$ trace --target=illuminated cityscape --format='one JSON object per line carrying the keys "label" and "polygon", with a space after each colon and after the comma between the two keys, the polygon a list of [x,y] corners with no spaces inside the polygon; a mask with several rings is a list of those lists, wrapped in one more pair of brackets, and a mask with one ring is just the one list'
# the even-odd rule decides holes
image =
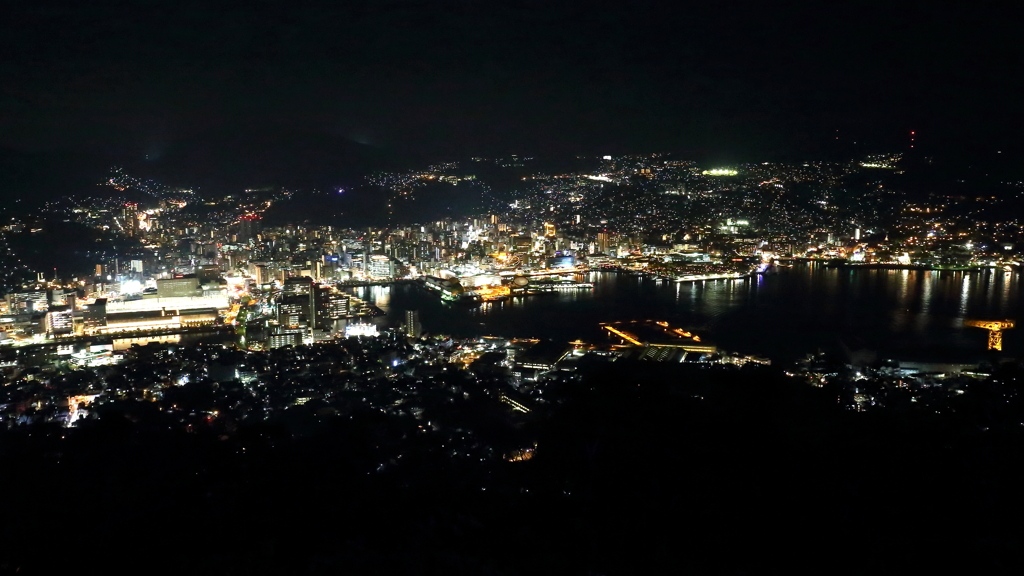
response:
{"label": "illuminated cityscape", "polygon": [[[554,420],[574,403],[572,390],[605,375],[609,386],[690,380],[766,379],[832,398],[832,411],[898,415],[955,413],[995,385],[1011,398],[1020,342],[1004,346],[1003,331],[1014,326],[1023,246],[1017,221],[993,199],[918,194],[873,172],[883,168],[896,179],[906,172],[904,157],[891,153],[843,163],[758,163],[718,169],[664,155],[594,157],[591,171],[535,172],[529,158],[493,161],[498,169],[522,172],[499,187],[466,172],[491,161],[481,158],[402,173],[374,174],[336,194],[383,193],[379,224],[352,225],[279,222],[290,205],[324,197],[317,191],[264,188],[214,196],[170,188],[114,168],[105,195],[55,199],[30,216],[9,215],[2,232],[8,262],[0,344],[5,379],[0,394],[0,428],[16,436],[41,428],[84,432],[118,415],[144,409],[171,432],[221,437],[239,454],[260,449],[249,436],[261,426],[277,426],[282,439],[330,436],[329,426],[370,412],[394,427],[386,448],[376,447],[369,475],[422,475],[402,462],[428,458],[486,470],[511,463],[543,462],[548,449],[535,422]],[[897,337],[870,337],[875,323],[837,319],[828,309],[859,290],[878,290],[896,299],[855,306]],[[93,240],[72,259],[31,250],[65,228]],[[464,213],[417,223],[409,215],[428,211],[458,185],[470,201]],[[746,325],[699,319],[722,298],[748,319]],[[778,325],[806,307],[807,316],[789,328]],[[474,491],[508,490],[508,486],[481,481]],[[781,297],[788,308],[757,311]],[[550,316],[567,318],[556,328],[543,323]],[[906,346],[907,336],[931,344]]]}
{"label": "illuminated cityscape", "polygon": [[382,2],[215,5],[186,0],[140,4],[21,3],[0,20],[0,489],[6,500],[0,533],[0,576],[81,572],[148,574],[662,574],[1022,572],[1018,457],[1024,442],[1024,165],[1021,159],[1017,29],[1009,7],[803,4]]}

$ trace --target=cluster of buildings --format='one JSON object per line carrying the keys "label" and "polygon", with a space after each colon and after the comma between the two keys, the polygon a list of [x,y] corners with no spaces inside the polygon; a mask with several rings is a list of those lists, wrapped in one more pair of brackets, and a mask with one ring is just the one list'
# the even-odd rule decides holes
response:
{"label": "cluster of buildings", "polygon": [[[662,155],[607,157],[594,161],[591,170],[542,173],[532,170],[535,158],[495,159],[492,168],[520,175],[509,188],[495,192],[454,163],[432,166],[424,171],[375,175],[365,184],[401,197],[432,181],[453,187],[465,182],[487,192],[486,210],[480,214],[356,229],[329,225],[269,225],[271,210],[292,200],[296,192],[279,189],[257,189],[204,198],[190,190],[174,190],[115,171],[106,185],[118,192],[134,191],[148,194],[146,202],[106,198],[66,199],[47,206],[49,215],[133,239],[133,251],[97,255],[94,270],[10,286],[0,309],[0,343],[35,344],[105,336],[155,335],[244,328],[247,347],[281,347],[369,331],[364,321],[380,312],[351,294],[350,286],[415,280],[445,299],[498,299],[561,289],[590,289],[576,274],[589,269],[610,268],[682,281],[734,277],[763,271],[768,264],[791,258],[823,259],[839,263],[937,267],[1018,266],[1021,225],[999,212],[999,199],[944,195],[910,201],[891,181],[901,173],[899,155],[878,155],[851,163],[750,164],[728,167],[703,166]],[[26,233],[24,223],[8,222],[0,237]],[[474,172],[490,161],[475,158]]]}
{"label": "cluster of buildings", "polygon": [[226,287],[218,282],[205,283],[195,274],[176,278],[153,280],[154,288],[141,292],[125,294],[92,284],[85,284],[78,288],[58,285],[42,281],[27,289],[7,293],[0,308],[0,338],[34,342],[41,340],[140,331],[154,331],[214,325],[232,306]]}
{"label": "cluster of buildings", "polygon": [[[331,282],[434,276],[465,272],[524,271],[547,268],[550,258],[568,257],[598,265],[624,263],[628,258],[656,256],[655,261],[705,265],[703,273],[726,273],[734,257],[839,259],[859,263],[941,266],[1005,264],[1019,260],[1019,222],[1000,221],[997,209],[981,214],[977,205],[991,205],[996,199],[937,196],[925,201],[908,199],[891,179],[900,175],[901,155],[877,155],[850,163],[748,164],[730,167],[703,166],[662,155],[607,157],[594,161],[592,170],[558,173],[530,171],[535,159],[527,157],[497,161],[498,169],[523,174],[517,183],[496,191],[484,185],[487,198],[479,216],[458,216],[420,223],[392,222],[386,226],[355,229],[316,225],[265,226],[268,209],[293,197],[293,192],[279,189],[249,190],[216,198],[199,198],[192,190],[168,191],[117,171],[108,184],[116,190],[142,186],[156,198],[149,208],[130,201],[113,207],[108,198],[51,205],[53,213],[100,228],[117,230],[140,241],[145,250],[130,259],[104,261],[96,274],[112,278],[167,277],[215,265],[225,274],[244,275],[260,285],[298,275]],[[485,159],[475,159],[466,170],[451,162],[408,173],[386,173],[370,176],[365,184],[398,198],[432,182],[481,184],[473,173]]]}
{"label": "cluster of buildings", "polygon": [[[436,432],[442,427],[429,416],[440,405],[451,402],[441,391],[466,399],[473,395],[502,406],[505,416],[528,415],[559,401],[551,392],[548,385],[609,362],[634,362],[720,366],[769,363],[763,359],[726,354],[694,335],[660,321],[607,327],[609,340],[602,343],[561,343],[536,339],[419,337],[419,322],[415,312],[408,312],[403,327],[316,343],[247,350],[227,344],[184,345],[177,342],[154,342],[122,350],[120,363],[72,364],[71,370],[57,363],[4,365],[0,399],[0,426],[49,421],[68,426],[102,413],[104,406],[127,400],[153,402],[174,426],[208,427],[276,419],[295,409],[345,414],[365,407],[408,419],[419,429]],[[201,406],[185,391],[198,388],[209,389]],[[305,296],[293,283],[288,296]]]}
{"label": "cluster of buildings", "polygon": [[[605,157],[596,171],[567,173],[530,173],[512,195],[508,218],[549,220],[562,230],[597,240],[601,254],[616,256],[679,245],[712,254],[842,260],[853,263],[934,267],[1012,266],[1021,260],[1021,223],[1013,217],[1019,192],[1008,184],[1002,194],[955,192],[909,193],[901,154],[876,154],[854,163],[809,162],[797,164],[763,163],[711,168],[658,155]],[[602,243],[600,233],[608,234]]]}
{"label": "cluster of buildings", "polygon": [[[454,358],[464,343],[447,339],[420,340],[408,338],[394,330],[373,337],[363,337],[267,350],[240,350],[232,346],[204,344],[187,346],[171,343],[154,343],[130,349],[123,361],[115,365],[82,368],[71,371],[40,367],[5,367],[0,392],[0,428],[42,423],[81,427],[105,415],[131,414],[136,422],[182,433],[212,435],[222,440],[245,441],[247,427],[273,425],[286,438],[316,433],[321,427],[354,417],[386,418],[397,439],[415,439],[401,444],[402,449],[462,459],[497,460],[532,446],[535,439],[520,430],[525,413],[512,409],[500,399],[513,388],[498,379],[478,376]],[[498,438],[488,438],[464,415],[475,414],[464,406],[490,412],[488,430],[496,426],[508,429]],[[383,456],[374,465],[378,471],[400,463],[401,452]],[[265,442],[275,439],[260,433]],[[399,445],[381,440],[378,444]]]}
{"label": "cluster of buildings", "polygon": [[848,410],[861,412],[881,409],[952,414],[965,407],[958,405],[966,402],[977,402],[976,398],[995,393],[1001,401],[1015,396],[1014,382],[999,378],[1000,361],[991,358],[927,360],[871,358],[867,363],[862,351],[846,349],[845,363],[820,352],[806,356],[787,371],[787,375],[800,379],[834,394],[837,402]]}

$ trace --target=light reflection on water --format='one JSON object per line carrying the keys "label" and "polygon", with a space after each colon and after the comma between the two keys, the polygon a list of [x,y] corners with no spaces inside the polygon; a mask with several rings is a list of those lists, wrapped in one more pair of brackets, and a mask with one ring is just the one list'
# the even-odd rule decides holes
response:
{"label": "light reflection on water", "polygon": [[916,332],[922,332],[927,329],[927,326],[931,318],[930,313],[935,282],[938,281],[938,273],[933,274],[932,271],[924,271],[919,273],[921,287],[921,303],[915,317],[914,327]]}
{"label": "light reflection on water", "polygon": [[[904,270],[851,270],[812,265],[798,266],[751,279],[678,283],[614,273],[589,273],[587,280],[596,284],[593,290],[570,291],[485,303],[476,309],[441,303],[437,297],[413,285],[365,289],[358,295],[388,307],[385,324],[398,325],[405,309],[420,309],[424,330],[459,335],[488,334],[594,340],[605,338],[597,324],[606,321],[657,318],[701,332],[724,348],[751,353],[786,355],[834,346],[839,336],[855,335],[871,347],[927,354],[984,351],[985,332],[961,326],[964,318],[1024,318],[1018,276],[996,272],[972,272]],[[1024,338],[1011,329],[1004,335],[1004,350],[1011,354],[1024,346]]]}
{"label": "light reflection on water", "polygon": [[966,316],[967,312],[968,298],[970,291],[970,276],[961,272],[957,273],[961,276],[961,285],[959,307],[959,314],[958,319],[963,320]]}
{"label": "light reflection on water", "polygon": [[1011,293],[1017,293],[1017,276],[1009,273],[1004,273],[1000,278],[1002,285],[999,310],[1002,315],[1005,315],[1009,313]]}

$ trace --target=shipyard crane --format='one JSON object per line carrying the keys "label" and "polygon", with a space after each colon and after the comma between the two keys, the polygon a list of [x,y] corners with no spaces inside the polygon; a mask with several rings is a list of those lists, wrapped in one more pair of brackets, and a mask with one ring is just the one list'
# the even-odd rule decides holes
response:
{"label": "shipyard crane", "polygon": [[987,320],[967,319],[963,321],[965,326],[982,328],[989,331],[988,338],[988,349],[998,351],[1002,350],[1002,331],[1006,329],[1015,328],[1015,320]]}

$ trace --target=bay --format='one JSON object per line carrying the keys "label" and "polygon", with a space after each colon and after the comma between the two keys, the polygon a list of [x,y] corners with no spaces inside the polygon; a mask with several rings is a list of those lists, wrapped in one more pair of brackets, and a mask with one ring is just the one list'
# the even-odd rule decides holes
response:
{"label": "bay", "polygon": [[[964,319],[1023,319],[1024,314],[1019,275],[998,270],[966,272],[958,271],[894,270],[835,268],[809,263],[746,279],[675,283],[619,272],[591,272],[585,276],[595,289],[525,297],[471,307],[443,303],[432,293],[410,284],[359,288],[354,292],[387,312],[377,320],[383,327],[402,324],[405,310],[419,310],[423,331],[462,337],[492,335],[563,340],[608,341],[599,324],[619,320],[660,320],[691,330],[725,350],[789,361],[814,350],[837,351],[840,337],[849,342],[858,341],[888,357],[940,360],[967,360],[985,355],[986,332],[963,325]],[[1018,357],[1024,346],[1024,328],[1004,332],[1003,356]]]}

